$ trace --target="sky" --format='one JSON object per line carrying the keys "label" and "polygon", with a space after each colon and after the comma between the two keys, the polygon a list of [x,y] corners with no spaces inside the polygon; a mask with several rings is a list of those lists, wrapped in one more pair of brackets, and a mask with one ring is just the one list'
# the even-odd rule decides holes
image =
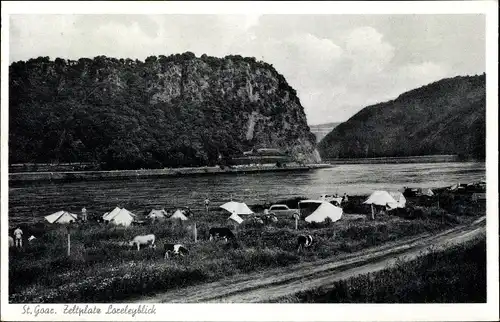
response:
{"label": "sky", "polygon": [[191,51],[199,57],[203,54],[219,57],[230,55],[252,56],[273,65],[296,90],[310,125],[345,121],[366,106],[396,98],[401,93],[447,77],[482,74],[485,70],[485,16],[479,14],[373,15],[188,15],[43,15],[10,15],[9,62],[45,56],[69,59],[90,58],[101,55],[118,58],[144,59],[149,56],[167,55]]}

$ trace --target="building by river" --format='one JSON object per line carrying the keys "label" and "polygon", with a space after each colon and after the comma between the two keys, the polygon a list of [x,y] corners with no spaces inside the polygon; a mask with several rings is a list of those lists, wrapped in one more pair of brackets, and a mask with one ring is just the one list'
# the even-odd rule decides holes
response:
{"label": "building by river", "polygon": [[262,148],[258,149],[253,149],[249,151],[243,152],[242,156],[233,157],[232,160],[235,165],[256,164],[288,164],[294,162],[293,158],[291,157],[285,152],[279,149],[271,148]]}

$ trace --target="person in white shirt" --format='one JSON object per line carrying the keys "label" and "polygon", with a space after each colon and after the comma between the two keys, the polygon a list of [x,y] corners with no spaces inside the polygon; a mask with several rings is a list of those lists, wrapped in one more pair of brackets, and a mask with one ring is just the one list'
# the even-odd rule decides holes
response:
{"label": "person in white shirt", "polygon": [[87,211],[85,207],[83,207],[81,211],[82,213],[82,221],[87,221]]}
{"label": "person in white shirt", "polygon": [[20,228],[19,225],[14,232],[15,242],[15,246],[18,247],[22,247],[22,238],[23,232]]}
{"label": "person in white shirt", "polygon": [[208,198],[206,198],[204,202],[205,202],[205,206],[207,213],[209,210],[209,202],[210,202]]}

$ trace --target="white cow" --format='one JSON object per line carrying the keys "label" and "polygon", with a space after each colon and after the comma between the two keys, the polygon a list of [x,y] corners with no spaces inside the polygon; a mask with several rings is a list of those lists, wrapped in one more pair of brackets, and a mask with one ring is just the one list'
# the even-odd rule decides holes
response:
{"label": "white cow", "polygon": [[36,239],[36,237],[32,235],[28,238],[29,243],[30,242],[31,242]]}
{"label": "white cow", "polygon": [[140,250],[140,246],[143,245],[149,245],[149,247],[154,248],[156,248],[155,241],[155,235],[153,234],[149,234],[147,235],[141,235],[134,237],[134,239],[133,240],[129,242],[129,246],[133,246],[135,245],[137,246],[137,250]]}

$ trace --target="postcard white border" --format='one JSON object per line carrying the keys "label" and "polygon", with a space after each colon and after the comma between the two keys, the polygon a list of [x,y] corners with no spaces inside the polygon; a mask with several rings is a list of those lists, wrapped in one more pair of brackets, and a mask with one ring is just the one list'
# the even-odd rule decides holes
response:
{"label": "postcard white border", "polygon": [[[158,314],[151,316],[104,315],[94,316],[64,316],[60,314],[36,317],[21,314],[24,304],[8,304],[8,246],[7,238],[1,238],[1,321],[19,320],[60,321],[66,320],[83,321],[145,320],[152,321],[326,321],[433,321],[470,321],[498,320],[498,178],[498,1],[366,2],[163,2],[43,2],[2,2],[2,25],[1,129],[1,236],[8,235],[8,147],[8,111],[9,15],[18,13],[29,14],[93,14],[120,13],[137,14],[171,14],[176,13],[205,14],[209,13],[220,14],[242,13],[247,14],[263,13],[270,14],[486,14],[487,106],[487,157],[486,161],[487,175],[487,249],[488,281],[487,292],[488,302],[483,304],[260,304],[156,304]],[[63,305],[42,305],[46,307],[62,311]],[[104,312],[108,305],[99,305]]]}

